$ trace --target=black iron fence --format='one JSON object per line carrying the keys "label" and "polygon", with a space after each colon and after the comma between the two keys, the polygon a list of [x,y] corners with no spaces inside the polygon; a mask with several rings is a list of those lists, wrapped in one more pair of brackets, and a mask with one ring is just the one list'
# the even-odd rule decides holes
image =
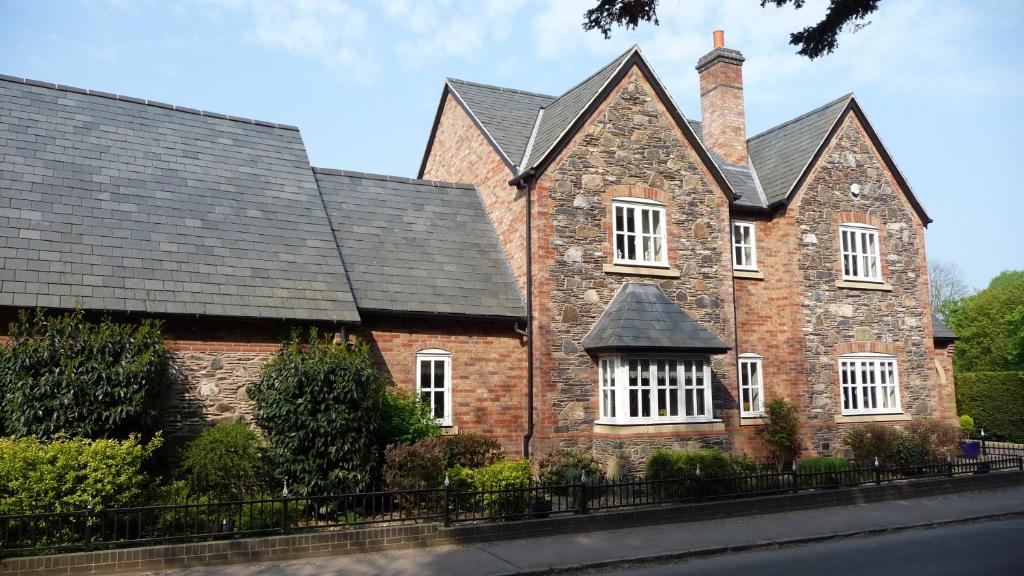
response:
{"label": "black iron fence", "polygon": [[632,478],[609,481],[583,478],[579,483],[556,485],[531,484],[495,486],[484,489],[460,489],[450,486],[412,490],[371,492],[330,496],[272,498],[231,502],[210,502],[123,508],[91,509],[58,513],[37,513],[0,516],[0,554],[7,557],[71,551],[84,551],[180,542],[337,529],[431,522],[447,526],[467,522],[489,522],[589,513],[609,510],[789,493],[1004,470],[1024,470],[1024,450],[1014,447],[988,446],[985,456],[975,459],[945,459],[900,466],[860,465],[850,462],[814,468],[803,466],[787,470],[773,468],[749,474],[709,477],[696,470],[693,474],[671,479]]}

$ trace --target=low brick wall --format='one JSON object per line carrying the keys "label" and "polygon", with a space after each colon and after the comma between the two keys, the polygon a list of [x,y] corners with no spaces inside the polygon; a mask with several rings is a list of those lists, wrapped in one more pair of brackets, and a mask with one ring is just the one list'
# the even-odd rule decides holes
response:
{"label": "low brick wall", "polygon": [[673,523],[810,509],[935,495],[1024,484],[1024,472],[1000,472],[986,475],[945,478],[835,490],[824,490],[765,497],[673,506],[655,507],[585,515],[489,524],[469,524],[444,528],[436,524],[398,526],[158,546],[139,548],[8,559],[0,561],[0,576],[20,575],[127,574],[149,571],[250,562],[275,562],[298,559],[435,546],[465,544],[567,533],[596,531],[663,523]]}

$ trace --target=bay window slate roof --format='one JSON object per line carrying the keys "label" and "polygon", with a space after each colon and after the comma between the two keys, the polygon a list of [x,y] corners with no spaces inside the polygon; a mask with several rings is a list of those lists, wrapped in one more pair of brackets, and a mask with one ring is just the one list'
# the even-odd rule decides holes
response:
{"label": "bay window slate roof", "polygon": [[525,308],[515,279],[476,189],[470,185],[411,179],[316,168],[315,174],[346,265],[356,299],[362,311],[405,312],[517,318],[525,317]]}
{"label": "bay window slate roof", "polygon": [[632,349],[715,352],[725,352],[730,348],[710,331],[688,315],[666,296],[657,285],[637,283],[625,283],[582,342],[583,347],[588,350]]}
{"label": "bay window slate roof", "polygon": [[359,321],[358,313],[299,132],[293,127],[231,117],[120,96],[2,76],[0,88],[0,305],[90,309],[312,320]]}

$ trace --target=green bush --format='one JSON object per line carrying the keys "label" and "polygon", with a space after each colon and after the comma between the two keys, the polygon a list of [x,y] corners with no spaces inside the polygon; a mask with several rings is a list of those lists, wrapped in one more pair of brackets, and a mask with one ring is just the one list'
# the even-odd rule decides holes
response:
{"label": "green bush", "polygon": [[228,501],[259,498],[267,494],[267,473],[261,453],[261,440],[258,434],[243,423],[216,424],[185,445],[179,473],[188,486],[191,495],[208,497],[215,501]]}
{"label": "green bush", "polygon": [[143,504],[148,494],[150,479],[145,470],[146,462],[162,441],[158,434],[146,444],[135,435],[123,440],[101,439],[59,439],[47,442],[34,438],[0,438],[0,515],[24,512],[64,512],[84,509],[90,504],[96,509]]}
{"label": "green bush", "polygon": [[312,329],[306,342],[295,333],[263,367],[260,380],[250,386],[255,419],[269,443],[268,454],[275,473],[289,484],[295,494],[312,495],[353,492],[367,488],[379,475],[379,423],[387,382],[375,366],[365,343],[335,344]]}
{"label": "green bush", "polygon": [[17,320],[10,325],[10,343],[0,347],[0,414],[4,414],[3,434],[20,437],[35,436],[46,439],[62,435],[89,438],[126,438],[135,432],[148,437],[160,429],[159,406],[172,380],[159,322],[145,319],[139,324],[117,323],[105,318],[99,323],[86,321],[82,310],[56,315],[37,310],[33,313],[21,311]]}
{"label": "green bush", "polygon": [[974,420],[971,416],[967,415],[963,415],[959,417],[961,433],[968,438],[973,435],[976,429]]}
{"label": "green bush", "polygon": [[799,452],[799,418],[796,405],[781,398],[776,398],[767,402],[765,408],[765,424],[760,434],[775,462],[780,464],[793,462]]}
{"label": "green bush", "polygon": [[469,495],[471,502],[460,501],[455,504],[463,507],[467,506],[484,512],[488,515],[519,515],[528,512],[533,497],[529,489],[533,481],[530,461],[526,460],[501,460],[485,467],[473,469],[461,466],[454,467],[449,473],[452,486],[456,489],[481,493]]}
{"label": "green bush", "polygon": [[540,460],[538,467],[539,471],[539,479],[542,484],[550,486],[562,486],[572,484],[579,484],[585,475],[588,484],[605,482],[605,476],[604,469],[589,451],[561,449],[550,453]]}
{"label": "green bush", "polygon": [[802,488],[833,488],[848,484],[859,484],[860,475],[857,471],[857,464],[843,458],[824,456],[817,456],[804,459],[797,462],[795,472],[802,475],[799,481]]}
{"label": "green bush", "polygon": [[446,471],[456,467],[471,468],[479,468],[499,462],[502,453],[499,444],[494,440],[475,433],[463,433],[452,436],[422,438],[413,444],[399,444],[390,446],[385,453],[385,461],[383,473],[385,483],[390,490],[404,490],[438,486],[442,484]]}
{"label": "green bush", "polygon": [[479,468],[491,465],[502,459],[503,452],[499,443],[495,440],[477,433],[468,432],[445,437],[443,443],[446,469],[458,466],[473,468]]}
{"label": "green bush", "polygon": [[873,422],[854,428],[846,433],[845,440],[852,453],[853,459],[861,466],[873,465],[876,456],[882,466],[888,466],[896,463],[894,458],[901,434],[901,430],[891,426]]}
{"label": "green bush", "polygon": [[[645,475],[647,480],[664,482],[654,486],[654,490],[666,497],[686,497],[696,495],[696,476],[698,468],[702,479],[706,480],[727,478],[739,475],[748,475],[753,473],[756,467],[752,461],[743,457],[738,457],[713,449],[703,449],[695,451],[684,451],[661,449],[654,451],[645,461]],[[726,480],[712,482],[705,482],[704,495],[711,495],[729,492],[733,483]]]}
{"label": "green bush", "polygon": [[972,372],[955,374],[955,383],[958,412],[962,414],[970,414],[974,419],[976,427],[985,431],[987,438],[1015,442],[1024,442],[1024,400],[1024,372]]}
{"label": "green bush", "polygon": [[869,423],[851,430],[846,434],[846,441],[853,453],[853,458],[862,466],[873,466],[875,457],[879,459],[880,465],[885,467],[904,466],[915,466],[927,462],[944,458],[948,454],[956,453],[961,431],[958,426],[928,418],[922,418],[909,421],[903,429],[876,423]]}
{"label": "green bush", "polygon": [[384,394],[378,433],[379,437],[378,444],[382,451],[389,446],[396,443],[413,443],[425,437],[440,436],[440,429],[435,418],[430,414],[430,407],[411,394],[393,387],[389,387]]}

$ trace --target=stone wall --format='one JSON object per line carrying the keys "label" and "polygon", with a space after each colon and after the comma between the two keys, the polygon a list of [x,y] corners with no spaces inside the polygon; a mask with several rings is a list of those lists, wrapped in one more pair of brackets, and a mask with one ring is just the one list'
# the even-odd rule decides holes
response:
{"label": "stone wall", "polygon": [[[729,211],[727,198],[711,177],[642,74],[635,68],[623,79],[563,153],[542,176],[534,189],[535,373],[537,392],[537,426],[534,454],[542,454],[558,446],[594,447],[601,458],[610,459],[613,444],[631,455],[631,466],[635,466],[640,455],[657,446],[673,447],[693,436],[684,432],[651,439],[639,426],[636,437],[618,437],[614,441],[592,440],[592,425],[597,416],[597,363],[582,349],[581,341],[606,308],[623,282],[655,283],[686,312],[731,346],[733,341],[733,298],[729,252]],[[678,277],[665,277],[638,270],[623,274],[604,271],[604,265],[612,263],[611,238],[611,198],[636,195],[665,203],[669,262]],[[732,420],[735,413],[735,356],[731,353],[712,357],[714,416]]]}

